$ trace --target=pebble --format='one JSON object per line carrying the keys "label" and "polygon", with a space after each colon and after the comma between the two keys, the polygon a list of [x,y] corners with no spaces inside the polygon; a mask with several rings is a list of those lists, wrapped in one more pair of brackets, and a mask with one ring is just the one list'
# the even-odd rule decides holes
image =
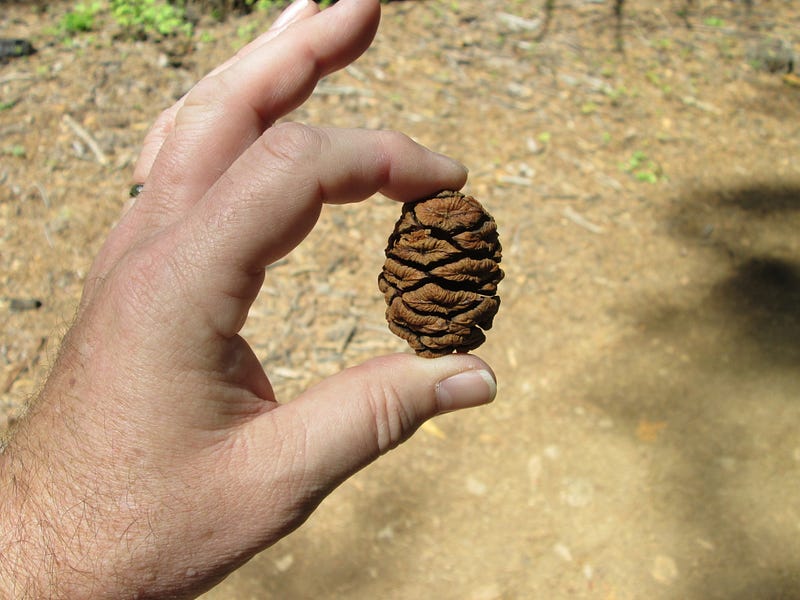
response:
{"label": "pebble", "polygon": [[540,154],[544,151],[544,147],[533,137],[528,137],[526,140],[526,146],[529,152],[534,155]]}
{"label": "pebble", "polygon": [[544,455],[549,459],[554,460],[560,457],[561,452],[559,447],[555,445],[549,445],[544,448]]}
{"label": "pebble", "polygon": [[507,351],[507,358],[509,365],[512,369],[516,369],[518,366],[518,361],[516,355],[516,353],[512,347],[508,347],[506,353]]}
{"label": "pebble", "polygon": [[524,187],[529,187],[533,185],[534,181],[530,178],[514,176],[500,176],[498,179],[499,182],[511,185],[516,185]]}
{"label": "pebble", "polygon": [[574,559],[569,548],[564,544],[559,542],[554,545],[553,550],[557,556],[565,561],[570,562]]}
{"label": "pebble", "polygon": [[466,487],[468,492],[476,496],[482,496],[486,494],[488,489],[487,485],[475,478],[469,477],[466,482]]}
{"label": "pebble", "polygon": [[678,571],[676,563],[672,557],[665,555],[658,555],[654,558],[651,570],[651,575],[657,582],[668,585],[674,582],[678,576]]}
{"label": "pebble", "polygon": [[508,13],[501,12],[497,14],[497,19],[507,27],[511,32],[528,31],[537,31],[542,25],[542,21],[539,19],[527,19]]}
{"label": "pebble", "polygon": [[509,95],[514,97],[523,98],[528,98],[532,96],[534,92],[530,87],[514,82],[508,84],[506,89]]}
{"label": "pebble", "polygon": [[294,563],[294,558],[292,554],[287,554],[279,558],[275,559],[274,563],[277,570],[282,573],[288,571]]}
{"label": "pebble", "polygon": [[518,175],[522,177],[532,177],[536,175],[536,170],[530,165],[526,163],[519,163],[518,168]]}
{"label": "pebble", "polygon": [[589,480],[581,478],[569,478],[564,480],[561,494],[561,498],[564,503],[574,508],[580,508],[588,506],[592,502],[594,493],[594,485]]}

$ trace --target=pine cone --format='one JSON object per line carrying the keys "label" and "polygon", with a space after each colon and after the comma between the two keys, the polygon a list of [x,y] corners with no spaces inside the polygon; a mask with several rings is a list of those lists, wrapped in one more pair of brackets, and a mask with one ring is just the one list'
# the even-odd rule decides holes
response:
{"label": "pine cone", "polygon": [[384,267],[378,279],[379,288],[384,294],[387,305],[386,316],[390,330],[403,339],[422,357],[435,357],[457,352],[467,352],[480,346],[486,339],[482,330],[490,329],[500,303],[496,287],[504,275],[500,268],[501,252],[495,221],[474,198],[452,191],[444,191],[433,197],[404,204],[401,215],[388,242]]}

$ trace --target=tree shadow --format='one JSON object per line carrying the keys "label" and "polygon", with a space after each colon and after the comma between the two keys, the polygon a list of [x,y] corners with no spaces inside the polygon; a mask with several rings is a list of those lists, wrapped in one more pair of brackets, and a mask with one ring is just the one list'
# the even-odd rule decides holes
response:
{"label": "tree shadow", "polygon": [[[662,519],[680,532],[675,549],[699,564],[704,573],[690,576],[682,597],[699,600],[712,598],[768,600],[800,597],[800,549],[789,532],[796,529],[800,515],[796,453],[800,415],[800,239],[800,187],[780,183],[713,190],[692,190],[676,201],[667,217],[671,232],[688,252],[704,261],[701,292],[688,299],[677,290],[663,289],[658,302],[640,299],[626,310],[637,313],[638,330],[615,355],[600,361],[593,371],[603,373],[601,386],[594,386],[587,399],[633,432],[642,419],[665,423],[665,433],[658,439],[659,471],[651,476],[652,502]],[[693,540],[713,549],[713,555],[700,552]]]}
{"label": "tree shadow", "polygon": [[753,345],[757,345],[764,360],[773,364],[800,365],[800,265],[779,258],[750,256],[736,267],[732,275],[714,287],[712,293],[721,309],[738,321],[737,325]]}
{"label": "tree shadow", "polygon": [[792,184],[783,184],[778,181],[759,185],[747,185],[712,191],[712,190],[700,191],[698,195],[699,200],[708,202],[723,209],[732,208],[763,215],[800,210],[800,188]]}

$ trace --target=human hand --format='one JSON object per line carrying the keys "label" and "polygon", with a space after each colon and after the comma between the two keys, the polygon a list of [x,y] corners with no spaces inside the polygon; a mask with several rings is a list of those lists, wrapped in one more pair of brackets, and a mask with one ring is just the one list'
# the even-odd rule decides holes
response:
{"label": "human hand", "polygon": [[329,378],[287,403],[278,405],[262,365],[239,333],[265,276],[265,267],[291,251],[314,226],[323,203],[357,202],[379,191],[402,202],[445,189],[459,189],[467,177],[463,167],[397,133],[330,129],[273,123],[306,100],[319,78],[354,61],[370,44],[379,20],[379,0],[344,0],[319,14],[314,3],[292,5],[283,21],[196,85],[184,99],[161,115],[146,139],[134,176],[145,187],[109,235],[88,276],[76,317],[42,393],[18,427],[0,459],[0,597],[117,598],[184,598],[203,592],[256,553],[297,527],[337,484],[409,436],[425,419],[440,413],[490,402],[495,392],[494,376],[476,356],[458,355],[429,360],[403,354],[378,358]]}

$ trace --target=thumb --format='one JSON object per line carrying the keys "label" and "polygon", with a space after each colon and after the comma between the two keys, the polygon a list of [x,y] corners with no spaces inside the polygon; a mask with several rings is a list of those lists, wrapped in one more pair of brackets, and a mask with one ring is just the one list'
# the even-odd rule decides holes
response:
{"label": "thumb", "polygon": [[493,400],[496,392],[496,379],[488,365],[473,355],[459,354],[433,359],[427,359],[407,354],[397,354],[374,359],[333,376],[308,390],[295,400],[272,411],[272,417],[279,420],[284,439],[294,437],[295,447],[303,456],[304,483],[312,489],[331,489],[348,477],[412,435],[423,422],[438,414],[489,403]]}

